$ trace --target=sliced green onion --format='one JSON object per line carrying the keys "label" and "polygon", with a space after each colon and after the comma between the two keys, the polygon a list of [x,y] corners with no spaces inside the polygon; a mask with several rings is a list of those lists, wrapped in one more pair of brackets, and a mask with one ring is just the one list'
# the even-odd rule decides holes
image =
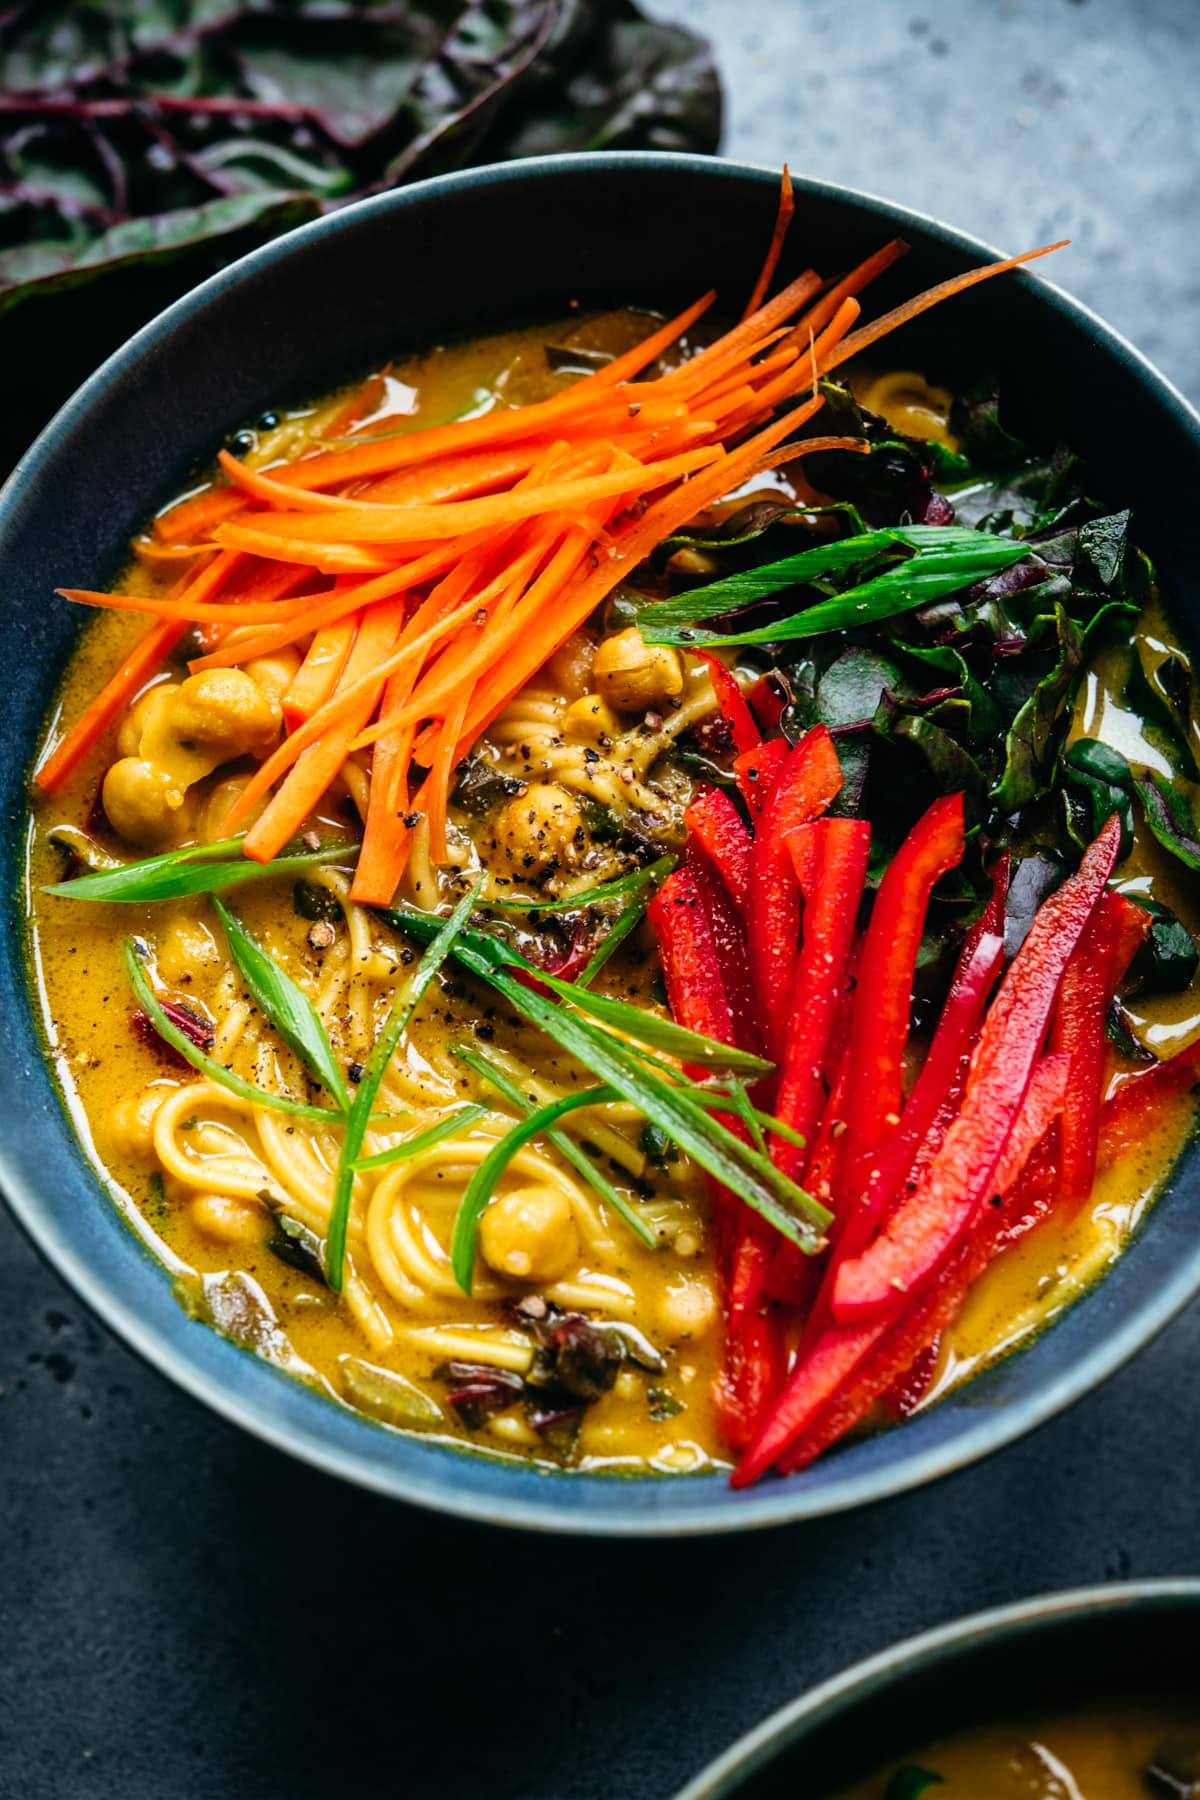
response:
{"label": "sliced green onion", "polygon": [[610,929],[594,951],[574,983],[577,988],[587,988],[624,942],[639,926],[646,913],[648,902],[648,884],[644,884],[632,897],[614,921]]}
{"label": "sliced green onion", "polygon": [[[552,1128],[545,1134],[555,1149],[618,1214],[647,1248],[658,1248],[658,1235],[608,1179],[582,1148],[565,1133]],[[512,1082],[501,1068],[481,1053],[467,1047],[460,1047],[454,1052],[459,1058],[499,1091],[524,1117],[537,1110],[536,1105]]]}
{"label": "sliced green onion", "polygon": [[340,1293],[343,1284],[346,1238],[355,1168],[374,1105],[375,1097],[396,1047],[426,989],[452,948],[483,887],[482,879],[462,898],[447,920],[431,920],[436,932],[416,967],[396,989],[389,1012],[375,1040],[346,1119],[346,1130],[335,1176],[333,1201],[326,1243],[326,1274],[330,1287]]}
{"label": "sliced green onion", "polygon": [[479,1222],[504,1170],[515,1154],[529,1141],[543,1132],[550,1133],[558,1119],[579,1108],[609,1103],[619,1097],[611,1087],[597,1086],[582,1090],[530,1112],[500,1140],[478,1166],[462,1196],[452,1232],[450,1254],[452,1270],[461,1289],[468,1295],[472,1293],[476,1240]]}
{"label": "sliced green onion", "polygon": [[368,1157],[357,1160],[353,1166],[355,1173],[381,1169],[411,1158],[430,1148],[487,1115],[489,1108],[476,1103],[470,1103],[454,1111],[436,1123],[401,1143]]}
{"label": "sliced green onion", "polygon": [[[646,642],[690,647],[751,645],[804,639],[831,631],[860,628],[929,603],[998,572],[1032,554],[1030,544],[961,527],[911,526],[867,533],[737,574],[664,602],[647,601],[638,611],[638,625]],[[731,612],[799,584],[809,582],[905,548],[913,553],[843,592],[756,630],[726,633],[695,629],[699,621]]]}
{"label": "sliced green onion", "polygon": [[653,863],[627,874],[565,898],[536,901],[524,901],[508,898],[487,900],[486,906],[517,911],[563,912],[581,910],[594,904],[638,891],[646,884],[663,880],[674,869],[677,859],[672,856],[664,856]]}
{"label": "sliced green onion", "polygon": [[356,857],[359,846],[350,842],[333,843],[318,850],[261,863],[239,855],[236,860],[224,860],[241,849],[241,836],[206,845],[197,845],[47,886],[42,890],[51,896],[113,904],[148,903],[222,891],[240,884],[269,877],[291,875],[319,864]]}
{"label": "sliced green onion", "polygon": [[[806,1253],[823,1247],[823,1233],[831,1218],[829,1211],[761,1155],[707,1114],[704,1107],[685,1089],[668,1083],[652,1073],[636,1052],[612,1035],[517,980],[510,966],[514,957],[498,957],[492,940],[479,932],[463,932],[453,947],[456,959],[496,989],[518,1015],[533,1023],[659,1126],[718,1181],[729,1187]],[[411,927],[408,909],[381,912],[383,919],[402,931]],[[726,1048],[685,1033],[713,1056]]]}
{"label": "sliced green onion", "polygon": [[124,950],[127,975],[139,1005],[160,1037],[201,1074],[251,1104],[299,1117],[331,1123],[340,1123],[344,1116],[342,1112],[294,1101],[259,1088],[235,1074],[199,1048],[170,1020],[155,995],[132,941],[126,940]]}
{"label": "sliced green onion", "polygon": [[348,1111],[352,1100],[321,1017],[310,998],[255,940],[244,925],[213,895],[213,902],[221,921],[235,966],[261,1013],[334,1098],[341,1111]]}

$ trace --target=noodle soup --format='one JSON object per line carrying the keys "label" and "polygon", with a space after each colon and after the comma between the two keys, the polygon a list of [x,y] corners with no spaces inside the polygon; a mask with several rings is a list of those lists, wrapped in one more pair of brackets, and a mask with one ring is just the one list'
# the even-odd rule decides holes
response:
{"label": "noodle soup", "polygon": [[[1010,643],[995,624],[1025,550],[1019,498],[997,508],[998,477],[973,465],[962,405],[912,372],[865,373],[815,399],[804,452],[707,450],[687,372],[710,367],[703,404],[749,430],[750,396],[772,393],[792,365],[755,338],[749,374],[720,337],[699,357],[691,324],[658,347],[649,378],[587,388],[658,329],[644,313],[570,318],[395,363],[324,401],[248,424],[209,472],[137,537],[127,571],[68,667],[30,829],[31,960],[51,1052],[83,1141],[120,1207],[174,1273],[181,1301],[211,1325],[379,1422],[563,1466],[684,1473],[771,1451],[745,1478],[922,1405],[1040,1328],[1120,1253],[1190,1130],[1197,1008],[1186,829],[1151,779],[1190,755],[1189,670],[1130,541],[1079,535],[1110,516],[1073,494],[1037,576],[1087,600],[1087,621],[1056,600],[1064,651],[1054,663],[1040,614]],[[799,1426],[770,1426],[823,1342],[843,1342],[837,1256],[868,1282],[906,1193],[925,1194],[956,1106],[968,1120],[1003,987],[1085,925],[1115,867],[1106,937],[1094,929],[1089,1002],[1040,1020],[1021,1078],[1031,1098],[1004,1127],[962,1230],[938,1214],[946,1254],[914,1279],[910,1310],[879,1313],[867,1351]],[[883,638],[849,618],[795,645],[776,594],[832,606],[847,589],[833,545],[865,591],[903,556],[968,556],[941,604],[990,608],[988,654],[959,657],[952,630]],[[931,852],[907,967],[885,915],[931,814],[949,849]],[[688,643],[738,610],[732,591],[675,627],[669,609],[716,583],[755,579],[749,644]],[[833,790],[781,827],[772,879],[760,859],[784,770]],[[594,410],[507,442],[526,410],[595,391]],[[818,589],[762,575],[795,550],[829,559]],[[1094,1085],[1091,1157],[1064,1112],[1070,1079]],[[889,1211],[873,1161],[913,1131]],[[920,1131],[921,1074],[942,1056],[946,1079]],[[822,884],[844,852],[842,913]],[[1038,926],[1079,892],[1080,922]],[[1130,706],[1130,654],[1142,667],[1143,716]],[[869,1202],[871,1230],[845,1223]]]}

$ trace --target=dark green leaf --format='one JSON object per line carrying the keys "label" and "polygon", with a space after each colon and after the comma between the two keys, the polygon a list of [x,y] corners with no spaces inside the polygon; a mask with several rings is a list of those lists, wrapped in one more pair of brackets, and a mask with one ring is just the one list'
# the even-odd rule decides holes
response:
{"label": "dark green leaf", "polygon": [[256,941],[242,923],[214,896],[214,902],[237,970],[263,1016],[330,1093],[343,1112],[350,1107],[350,1098],[344,1077],[322,1021],[311,999]]}
{"label": "dark green leaf", "polygon": [[338,1360],[338,1374],[343,1395],[356,1409],[399,1429],[429,1428],[444,1421],[441,1409],[434,1400],[421,1389],[398,1373],[377,1366],[348,1354]]}
{"label": "dark green leaf", "polygon": [[647,1390],[648,1412],[654,1422],[663,1422],[679,1415],[686,1410],[684,1403],[671,1393],[669,1389],[651,1386]]}
{"label": "dark green leaf", "polygon": [[1119,861],[1128,854],[1133,842],[1133,772],[1123,755],[1100,741],[1083,738],[1072,743],[1062,758],[1061,783],[1067,799],[1067,821],[1069,834],[1081,849],[1090,844],[1113,812],[1121,816],[1122,838]]}
{"label": "dark green leaf", "polygon": [[1181,992],[1191,984],[1200,961],[1196,945],[1189,931],[1169,907],[1146,896],[1131,894],[1130,898],[1150,914],[1152,923],[1147,938],[1139,950],[1130,969],[1132,990],[1142,994]]}
{"label": "dark green leaf", "polygon": [[1156,660],[1143,639],[1135,637],[1123,696],[1141,721],[1143,729],[1153,741],[1156,737],[1169,752],[1170,759],[1190,781],[1200,780],[1191,740],[1191,673],[1183,659],[1171,653]]}
{"label": "dark green leaf", "polygon": [[918,1800],[930,1787],[941,1784],[944,1777],[917,1764],[906,1764],[897,1769],[889,1781],[885,1791],[884,1800]]}
{"label": "dark green leaf", "polygon": [[1048,640],[1052,644],[1053,664],[1037,682],[1031,695],[1017,713],[1006,735],[1003,771],[992,792],[993,803],[1001,813],[1013,814],[1047,791],[1057,744],[1065,728],[1068,704],[1083,666],[1084,646],[1081,631],[1060,605],[1055,608],[1054,619],[1039,620],[1030,638],[1030,651],[1039,651]]}
{"label": "dark green leaf", "polygon": [[223,891],[246,882],[287,875],[326,863],[351,861],[357,854],[358,845],[338,842],[312,852],[280,857],[264,864],[239,855],[235,861],[228,858],[241,847],[241,837],[206,845],[193,846],[48,886],[43,891],[56,897],[112,904],[143,904]]}
{"label": "dark green leaf", "polygon": [[1135,784],[1149,828],[1162,847],[1191,870],[1200,870],[1200,842],[1188,801],[1171,783],[1154,770],[1135,777]]}

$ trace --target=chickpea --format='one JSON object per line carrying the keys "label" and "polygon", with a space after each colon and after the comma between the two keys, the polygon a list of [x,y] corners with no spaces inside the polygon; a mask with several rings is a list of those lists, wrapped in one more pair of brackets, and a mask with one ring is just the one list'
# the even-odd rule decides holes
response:
{"label": "chickpea", "polygon": [[201,1193],[192,1200],[189,1209],[192,1222],[204,1235],[220,1243],[235,1244],[262,1237],[263,1221],[260,1209],[241,1199],[214,1193]]}
{"label": "chickpea", "polygon": [[586,692],[596,651],[596,642],[587,632],[576,631],[566,640],[549,660],[544,671],[564,697],[574,698]]}
{"label": "chickpea", "polygon": [[585,838],[582,816],[574,797],[553,783],[535,783],[506,803],[497,818],[495,830],[496,842],[508,864],[515,870],[532,877],[545,873],[557,865],[568,865],[574,862]]}
{"label": "chickpea", "polygon": [[579,1245],[569,1197],[562,1189],[546,1186],[531,1186],[517,1189],[494,1200],[483,1215],[480,1228],[480,1248],[484,1261],[497,1273],[510,1279],[525,1281],[551,1281],[565,1274],[577,1258]]}
{"label": "chickpea", "polygon": [[121,757],[136,757],[141,753],[143,736],[146,732],[155,728],[164,705],[178,690],[179,683],[160,683],[143,692],[130,707],[121,720],[117,737],[117,749]]}
{"label": "chickpea", "polygon": [[113,1153],[150,1168],[155,1162],[153,1139],[155,1119],[166,1094],[166,1088],[152,1087],[139,1092],[126,1095],[113,1107],[108,1119],[108,1137]]}
{"label": "chickpea", "polygon": [[572,701],[563,714],[563,732],[566,737],[598,742],[602,739],[613,739],[621,734],[623,727],[607,702],[594,693],[587,693]]}
{"label": "chickpea", "polygon": [[125,757],[113,764],[105,776],[102,791],[102,802],[105,813],[116,832],[128,842],[150,849],[165,849],[176,843],[185,835],[190,822],[187,789],[171,771],[139,757]]}
{"label": "chickpea", "polygon": [[219,760],[230,760],[246,754],[263,755],[274,746],[283,721],[277,698],[268,694],[240,668],[208,670],[187,679],[173,696],[169,718],[172,731],[181,743],[219,756]]}
{"label": "chickpea", "polygon": [[216,962],[218,958],[218,949],[212,934],[202,922],[184,919],[173,924],[157,939],[156,962],[159,973],[170,985],[187,985],[201,969]]}
{"label": "chickpea", "polygon": [[667,646],[647,646],[636,627],[630,627],[603,640],[596,653],[592,673],[597,692],[620,712],[640,712],[660,707],[679,696],[683,687],[682,667],[677,653]]}
{"label": "chickpea", "polygon": [[692,1279],[685,1279],[667,1287],[658,1302],[659,1331],[670,1341],[702,1338],[712,1327],[717,1317],[717,1303],[712,1288],[706,1283]]}
{"label": "chickpea", "polygon": [[279,704],[292,682],[300,666],[300,658],[297,652],[289,647],[285,647],[269,655],[252,659],[243,665],[244,671],[255,683],[271,702]]}

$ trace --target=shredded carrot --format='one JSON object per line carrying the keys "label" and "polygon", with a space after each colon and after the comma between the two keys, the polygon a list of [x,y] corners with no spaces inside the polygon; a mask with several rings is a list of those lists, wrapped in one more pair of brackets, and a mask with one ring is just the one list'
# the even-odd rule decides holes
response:
{"label": "shredded carrot", "polygon": [[158,516],[154,524],[155,535],[166,544],[203,538],[214,525],[245,509],[247,503],[243,495],[229,487],[208,487],[197,494],[177,503]]}
{"label": "shredded carrot", "polygon": [[350,652],[356,629],[356,618],[352,615],[316,632],[302,663],[282,697],[281,704],[285,723],[290,732],[307,721],[328,696],[335,686]]}
{"label": "shredded carrot", "polygon": [[[425,813],[433,859],[447,859],[450,797],[457,763],[502,708],[608,595],[674,531],[763,472],[824,451],[862,451],[857,439],[795,435],[821,410],[820,378],[895,328],[946,297],[1047,252],[1039,250],[960,275],[863,326],[859,295],[908,248],[896,239],[831,283],[807,269],[768,300],[795,203],[785,167],[772,237],[746,310],[733,328],[665,371],[654,368],[713,303],[711,292],[606,365],[544,400],[434,427],[349,440],[264,470],[221,455],[224,486],[209,486],[161,514],[146,552],[190,559],[177,589],[164,599],[68,590],[82,604],[144,611],[158,621],[37,774],[42,787],[58,786],[191,626],[210,633],[192,670],[239,666],[294,644],[302,660],[283,700],[287,735],[252,774],[226,818],[230,827],[267,803],[246,837],[247,854],[268,861],[304,824],[351,754],[372,750],[363,842],[351,893],[365,904],[389,903],[405,870],[418,814]],[[330,429],[349,433],[381,399],[383,376],[373,376],[350,397]]]}
{"label": "shredded carrot", "polygon": [[[188,628],[190,610],[180,619],[164,619],[149,629],[89,706],[38,769],[34,778],[44,792],[52,793],[58,790],[137,692],[182,639]],[[187,603],[189,595],[195,595],[197,604],[218,590],[241,559],[236,552],[221,552],[185,585],[179,601]]]}
{"label": "shredded carrot", "polygon": [[1062,240],[1031,251],[971,270],[935,285],[847,337],[826,366],[832,368],[849,359],[920,314],[945,300],[982,282],[1064,247],[1070,240]]}
{"label": "shredded carrot", "polygon": [[[378,702],[385,680],[378,677],[373,686],[357,696],[355,706],[346,708],[341,718],[315,743],[304,751],[244,840],[244,853],[256,861],[269,862],[298,830],[324,794],[344,762],[350,741]],[[375,668],[392,645],[403,618],[404,602],[392,599],[372,608],[361,622],[352,651],[343,671],[342,681],[349,688]],[[231,823],[250,809],[239,802],[230,815]]]}
{"label": "shredded carrot", "polygon": [[788,166],[785,161],[782,171],[777,214],[769,247],[757,280],[742,314],[743,321],[757,312],[764,300],[776,270],[794,212],[794,195]]}

